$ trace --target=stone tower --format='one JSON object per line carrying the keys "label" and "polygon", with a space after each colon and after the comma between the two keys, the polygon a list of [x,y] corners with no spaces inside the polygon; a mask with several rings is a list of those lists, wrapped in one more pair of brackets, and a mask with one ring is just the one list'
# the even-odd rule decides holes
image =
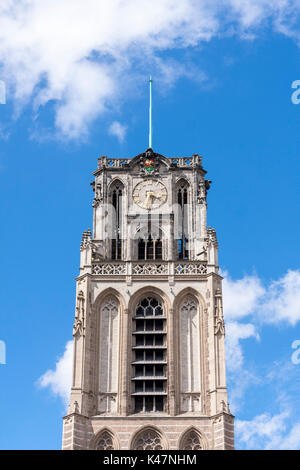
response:
{"label": "stone tower", "polygon": [[225,333],[222,306],[222,279],[218,273],[218,246],[215,229],[206,227],[207,193],[211,182],[206,179],[201,156],[168,158],[149,150],[131,159],[110,159],[105,156],[98,158],[98,169],[94,172],[93,231],[88,230],[83,233],[80,251],[80,272],[77,281],[75,320],[73,328],[74,344],[73,375],[69,409],[63,424],[63,449],[96,449],[100,450],[121,449],[183,449],[190,450],[234,448],[233,417],[228,408],[225,369],[224,339]]}

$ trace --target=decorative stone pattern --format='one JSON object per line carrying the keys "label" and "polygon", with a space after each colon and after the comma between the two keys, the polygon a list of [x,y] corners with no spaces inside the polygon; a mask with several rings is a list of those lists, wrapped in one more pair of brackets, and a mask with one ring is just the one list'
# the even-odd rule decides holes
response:
{"label": "decorative stone pattern", "polygon": [[116,264],[110,263],[104,263],[102,264],[94,264],[92,268],[92,274],[101,275],[122,275],[126,274],[126,265],[121,263]]}
{"label": "decorative stone pattern", "polygon": [[91,241],[91,231],[89,228],[88,230],[83,232],[82,237],[80,248],[81,250],[88,247],[90,245]]}
{"label": "decorative stone pattern", "polygon": [[84,301],[85,301],[83,292],[81,291],[80,291],[77,297],[77,302],[75,312],[75,320],[73,326],[73,336],[80,336],[83,334],[84,328]]}
{"label": "decorative stone pattern", "polygon": [[[168,162],[180,168],[195,167],[193,166],[199,165],[201,168],[202,162],[202,157],[196,154],[190,157],[171,157],[167,158]],[[102,168],[106,167],[113,168],[121,168],[128,165],[132,162],[132,159],[112,158],[108,158],[105,156],[98,158],[98,168]],[[147,150],[144,154],[140,154],[139,157],[143,156],[147,156]],[[151,150],[151,154],[155,156],[160,155],[153,153]],[[148,151],[149,152],[150,148]]]}
{"label": "decorative stone pattern", "polygon": [[165,275],[171,274],[172,264],[174,264],[174,275],[195,275],[199,274],[203,275],[207,273],[207,264],[195,261],[191,261],[189,262],[172,263],[144,262],[132,263],[128,262],[110,263],[96,263],[92,265],[92,274],[104,276],[121,275],[128,274],[128,266],[132,264],[132,275],[154,275],[158,274]]}
{"label": "decorative stone pattern", "polygon": [[176,263],[175,266],[175,274],[181,275],[206,274],[207,272],[207,265],[203,263],[192,262],[182,263],[184,262],[180,263]]}
{"label": "decorative stone pattern", "polygon": [[197,432],[193,430],[187,433],[187,434],[184,438],[182,446],[182,450],[189,450],[193,451],[198,450],[202,450],[202,446],[200,438]]}
{"label": "decorative stone pattern", "polygon": [[108,159],[106,162],[109,167],[119,168],[129,163],[130,161],[130,159]]}
{"label": "decorative stone pattern", "polygon": [[100,435],[96,445],[96,450],[106,450],[106,451],[110,450],[114,450],[113,438],[112,437],[107,431],[102,432]]}
{"label": "decorative stone pattern", "polygon": [[133,445],[133,450],[162,450],[163,448],[160,435],[154,430],[146,430],[140,434],[136,439]]}
{"label": "decorative stone pattern", "polygon": [[140,263],[136,264],[133,264],[132,274],[137,275],[150,275],[163,274],[167,274],[168,272],[168,267],[167,263],[155,264],[157,263]]}

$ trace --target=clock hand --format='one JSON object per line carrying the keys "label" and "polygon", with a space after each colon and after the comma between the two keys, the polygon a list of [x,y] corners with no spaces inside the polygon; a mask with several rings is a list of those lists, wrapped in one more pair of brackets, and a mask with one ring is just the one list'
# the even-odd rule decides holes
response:
{"label": "clock hand", "polygon": [[151,197],[153,193],[149,192],[147,192],[147,196],[145,202],[145,208],[147,209],[151,208],[149,207],[150,203],[150,197]]}
{"label": "clock hand", "polygon": [[151,191],[146,192],[147,196],[145,201],[145,205],[148,210],[150,207],[151,202],[151,198],[162,199],[163,195],[161,194],[155,193]]}
{"label": "clock hand", "polygon": [[161,199],[163,197],[162,194],[152,193],[152,196],[158,199]]}

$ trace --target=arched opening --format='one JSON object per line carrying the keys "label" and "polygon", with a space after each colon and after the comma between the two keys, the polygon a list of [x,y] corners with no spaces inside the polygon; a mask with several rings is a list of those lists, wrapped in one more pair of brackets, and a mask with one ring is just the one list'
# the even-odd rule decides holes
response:
{"label": "arched opening", "polygon": [[189,259],[189,219],[188,215],[189,193],[189,186],[188,182],[184,179],[180,179],[176,185],[176,196],[178,207],[178,215],[177,222],[178,226],[177,241],[177,251],[178,259]]}
{"label": "arched opening", "polygon": [[186,294],[179,305],[179,359],[180,381],[180,410],[185,413],[194,412],[200,412],[202,408],[202,397],[201,392],[202,386],[201,381],[202,377],[201,364],[203,360],[200,341],[201,331],[199,308],[199,304],[197,298],[190,294]]}
{"label": "arched opening", "polygon": [[117,180],[111,184],[109,195],[109,202],[111,206],[111,222],[112,226],[111,241],[111,259],[116,260],[122,259],[122,201],[124,186],[122,182]]}
{"label": "arched opening", "polygon": [[138,433],[133,440],[131,448],[134,450],[163,450],[165,447],[161,433],[154,428],[150,427],[142,430],[138,432]]}
{"label": "arched opening", "polygon": [[120,325],[120,305],[118,299],[112,295],[108,295],[103,301],[100,306],[100,313],[98,332],[98,374],[98,413],[116,413],[118,409],[118,392],[119,376],[118,372],[119,364],[119,347]]}
{"label": "arched opening", "polygon": [[106,450],[104,451],[114,450],[117,448],[116,443],[116,441],[113,434],[109,431],[105,429],[106,430],[102,430],[96,438],[96,442],[94,446],[95,450]]}
{"label": "arched opening", "polygon": [[146,413],[161,412],[165,411],[166,406],[167,386],[167,375],[166,371],[167,363],[166,319],[162,301],[155,296],[149,294],[143,297],[138,303],[135,308],[133,318],[132,337],[132,387],[133,407],[135,413]]}
{"label": "arched opening", "polygon": [[161,229],[161,222],[160,217],[156,224],[152,222],[150,216],[148,220],[137,232],[135,238],[137,242],[137,258],[140,260],[163,260],[163,233]]}
{"label": "arched opening", "polygon": [[139,238],[138,241],[138,259],[141,260],[161,260],[162,258],[162,241],[160,238],[154,239],[152,238],[151,234],[146,238]]}
{"label": "arched opening", "polygon": [[193,428],[186,431],[181,440],[180,446],[180,450],[189,450],[191,451],[202,450],[204,446],[203,447],[203,442],[200,433],[195,429]]}

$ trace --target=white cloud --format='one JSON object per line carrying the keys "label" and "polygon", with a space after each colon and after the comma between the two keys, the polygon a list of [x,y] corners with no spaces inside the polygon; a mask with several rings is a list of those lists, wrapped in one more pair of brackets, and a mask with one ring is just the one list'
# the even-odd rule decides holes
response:
{"label": "white cloud", "polygon": [[[235,280],[231,279],[227,272],[221,272],[224,277],[223,286],[224,316],[225,316],[227,332],[226,338],[228,365],[232,371],[240,369],[243,364],[243,355],[240,341],[254,336],[259,341],[259,336],[258,329],[264,324],[278,324],[282,323],[294,325],[300,320],[300,270],[289,270],[285,275],[278,280],[270,282],[265,288],[257,275],[246,275],[241,279]],[[242,322],[247,318],[247,323]]]}
{"label": "white cloud", "polygon": [[73,341],[68,341],[65,348],[64,354],[60,357],[58,359],[56,363],[55,370],[48,370],[39,378],[37,383],[40,387],[45,388],[49,387],[51,391],[54,395],[59,396],[63,401],[66,407],[68,405],[70,396],[72,373],[73,347]]}
{"label": "white cloud", "polygon": [[249,323],[245,324],[236,322],[230,322],[226,324],[226,356],[228,368],[231,371],[237,371],[241,369],[244,360],[243,356],[242,347],[240,343],[240,340],[249,338],[253,337],[259,340],[259,336],[254,325]]}
{"label": "white cloud", "polygon": [[110,125],[109,129],[109,133],[117,138],[121,144],[124,141],[127,129],[127,127],[126,125],[122,125],[120,122],[116,121],[115,121]]}
{"label": "white cloud", "polygon": [[[259,300],[265,295],[265,290],[260,279],[255,275],[246,275],[241,279],[233,280],[226,271],[221,273],[224,277],[223,284],[223,292],[224,314],[226,322],[226,349],[227,367],[230,372],[240,372],[244,360],[242,346],[240,341],[252,337],[259,339],[259,335],[256,326],[252,323],[241,323],[240,321],[254,312],[259,304]],[[240,386],[238,389],[233,391],[233,395],[240,397]]]}
{"label": "white cloud", "polygon": [[247,389],[260,380],[253,371],[246,370],[244,364],[243,341],[252,338],[260,340],[260,331],[264,324],[285,325],[295,325],[300,319],[300,270],[290,270],[278,280],[272,281],[264,286],[262,280],[256,275],[245,275],[242,279],[233,280],[226,271],[221,273],[224,278],[223,282],[224,312],[226,324],[226,361],[229,378],[232,384],[230,395],[231,408],[234,413],[241,408],[243,403],[243,397]]}
{"label": "white cloud", "polygon": [[32,103],[34,111],[50,102],[54,105],[55,125],[62,135],[72,138],[88,134],[89,123],[106,110],[111,109],[120,97],[127,92],[128,84],[136,77],[153,66],[157,76],[171,84],[182,74],[200,79],[202,73],[189,66],[182,66],[160,56],[171,49],[192,47],[224,34],[238,34],[241,38],[252,37],[264,22],[273,25],[274,30],[297,39],[296,20],[299,16],[300,5],[298,0],[194,0],[125,0],[85,0],[20,0],[3,0],[0,6],[0,54],[1,78],[6,82],[10,97],[19,111],[28,103]]}
{"label": "white cloud", "polygon": [[225,271],[221,274],[224,276],[223,286],[224,306],[224,314],[227,321],[235,321],[250,317],[255,320],[258,324],[269,323],[277,324],[284,322],[294,325],[300,321],[300,270],[290,270],[278,280],[271,281],[269,285],[263,286],[263,283],[257,275],[245,275],[242,279],[232,280]]}
{"label": "white cloud", "polygon": [[290,429],[289,433],[285,436],[281,436],[280,440],[277,447],[271,447],[274,449],[279,448],[277,449],[284,450],[299,450],[300,448],[300,422],[298,422]]}
{"label": "white cloud", "polygon": [[224,276],[223,287],[223,291],[224,313],[226,320],[232,321],[233,320],[237,320],[247,316],[255,311],[259,304],[260,299],[266,294],[266,291],[262,284],[261,280],[255,275],[245,275],[242,279],[234,280],[231,279],[227,272],[223,272],[221,276]]}
{"label": "white cloud", "polygon": [[267,413],[262,414],[255,417],[251,420],[236,420],[235,427],[237,436],[240,442],[244,444],[247,449],[265,449],[276,448],[279,444],[286,429],[286,421],[290,414],[287,410],[273,416]]}
{"label": "white cloud", "polygon": [[269,323],[274,323],[287,322],[293,326],[300,321],[300,270],[289,270],[284,276],[277,281],[273,281],[268,288],[267,294],[261,307],[260,312],[262,317],[262,321]]}
{"label": "white cloud", "polygon": [[293,424],[290,423],[290,419],[292,415],[290,409],[288,409],[274,415],[268,413],[264,413],[255,417],[251,420],[236,420],[235,426],[237,439],[242,443],[244,448],[249,449],[282,450],[295,450],[300,449],[300,421]]}

